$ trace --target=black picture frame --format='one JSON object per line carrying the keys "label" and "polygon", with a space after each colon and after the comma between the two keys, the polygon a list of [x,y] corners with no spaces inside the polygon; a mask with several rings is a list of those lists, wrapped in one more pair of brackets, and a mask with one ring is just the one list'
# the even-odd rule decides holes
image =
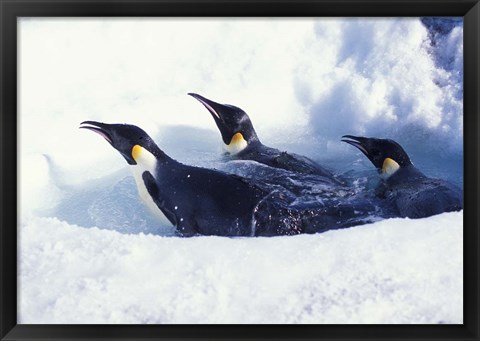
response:
{"label": "black picture frame", "polygon": [[[218,340],[251,339],[280,339],[284,340],[301,339],[406,339],[427,340],[438,339],[479,340],[479,251],[478,214],[480,130],[479,117],[480,5],[477,0],[301,0],[223,0],[110,0],[91,1],[87,0],[38,0],[24,1],[0,0],[1,41],[0,45],[1,65],[0,77],[1,83],[0,101],[1,106],[0,179],[1,196],[0,209],[1,224],[0,229],[1,256],[0,283],[0,340],[51,339],[142,339],[183,340],[206,339]],[[17,90],[17,17],[32,17],[68,17],[87,16],[91,17],[160,16],[182,16],[186,17],[205,16],[221,17],[238,16],[290,16],[295,17],[310,16],[360,16],[365,17],[388,16],[464,16],[464,236],[464,325],[239,325],[18,325],[16,321],[17,313]]]}

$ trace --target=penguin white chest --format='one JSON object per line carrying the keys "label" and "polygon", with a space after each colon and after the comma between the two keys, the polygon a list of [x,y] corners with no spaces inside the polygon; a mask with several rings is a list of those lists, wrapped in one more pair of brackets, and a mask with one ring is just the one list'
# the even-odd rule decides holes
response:
{"label": "penguin white chest", "polygon": [[[132,155],[137,163],[136,165],[131,165],[130,167],[136,183],[139,196],[152,213],[159,219],[162,225],[172,225],[170,221],[166,217],[156,204],[149,193],[142,176],[145,171],[150,172],[155,179],[156,160],[155,156],[143,148],[139,146],[135,146],[132,151]],[[158,189],[161,191],[161,188]]]}

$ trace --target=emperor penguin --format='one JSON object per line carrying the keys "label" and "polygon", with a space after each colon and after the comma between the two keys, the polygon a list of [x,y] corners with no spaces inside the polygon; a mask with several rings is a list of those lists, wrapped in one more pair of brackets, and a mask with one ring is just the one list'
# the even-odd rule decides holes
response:
{"label": "emperor penguin", "polygon": [[238,107],[227,104],[220,104],[195,93],[187,93],[196,99],[205,106],[212,116],[221,134],[225,151],[227,155],[234,159],[247,160],[252,160],[269,166],[299,173],[318,175],[328,179],[335,183],[341,183],[331,172],[307,157],[296,154],[283,151],[263,145],[260,140],[247,113]]}
{"label": "emperor penguin", "polygon": [[382,181],[377,191],[378,196],[389,201],[400,217],[417,218],[427,217],[445,212],[458,211],[463,208],[463,194],[461,189],[446,180],[438,179],[428,177],[415,167],[404,149],[396,142],[390,139],[371,138],[348,135],[344,135],[341,140],[359,149],[372,163],[377,168]]}
{"label": "emperor penguin", "polygon": [[189,166],[176,161],[160,149],[146,132],[137,126],[126,124],[110,124],[93,121],[83,121],[79,127],[98,133],[115,149],[120,153],[132,170],[140,197],[144,202],[160,219],[174,226],[180,236],[208,235],[229,236],[273,236],[323,232],[329,230],[364,224],[370,215],[372,208],[363,202],[359,206],[347,198],[325,198],[325,200],[302,204],[296,202],[296,197],[276,187],[212,169]]}
{"label": "emperor penguin", "polygon": [[132,170],[140,197],[149,208],[163,221],[175,226],[178,233],[183,236],[202,235],[237,236],[250,236],[255,232],[254,221],[254,211],[258,204],[268,193],[264,190],[245,180],[240,177],[213,170],[185,165],[171,158],[159,148],[148,134],[137,126],[126,124],[109,124],[93,121],[85,121],[81,123],[80,128],[88,129],[99,134],[114,148],[122,155]]}

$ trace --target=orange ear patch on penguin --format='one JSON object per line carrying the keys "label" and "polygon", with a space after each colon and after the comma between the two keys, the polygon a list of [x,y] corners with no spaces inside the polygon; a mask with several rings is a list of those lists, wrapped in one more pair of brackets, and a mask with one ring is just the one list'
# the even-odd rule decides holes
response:
{"label": "orange ear patch on penguin", "polygon": [[246,148],[248,144],[241,133],[239,132],[238,132],[233,135],[229,144],[225,146],[226,151],[231,154],[236,154]]}
{"label": "orange ear patch on penguin", "polygon": [[385,158],[385,159],[382,166],[381,172],[382,176],[387,177],[388,177],[394,174],[400,167],[400,166],[397,162],[390,158]]}

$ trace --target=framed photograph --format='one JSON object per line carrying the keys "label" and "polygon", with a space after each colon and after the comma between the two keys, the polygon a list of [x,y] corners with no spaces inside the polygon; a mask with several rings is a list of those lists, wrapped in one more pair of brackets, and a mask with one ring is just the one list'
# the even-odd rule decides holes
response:
{"label": "framed photograph", "polygon": [[479,339],[478,261],[479,41],[479,1],[246,1],[37,1],[1,1],[1,236],[1,340],[36,339],[393,339]]}

